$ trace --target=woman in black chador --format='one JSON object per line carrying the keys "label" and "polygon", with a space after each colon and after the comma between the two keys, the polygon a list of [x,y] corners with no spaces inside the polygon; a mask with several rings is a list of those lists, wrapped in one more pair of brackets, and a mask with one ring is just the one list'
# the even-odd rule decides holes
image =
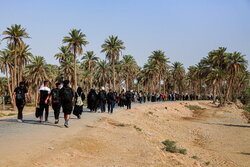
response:
{"label": "woman in black chador", "polygon": [[93,89],[91,89],[87,97],[88,108],[89,108],[91,112],[94,111],[96,112],[98,107],[98,96],[95,90]]}
{"label": "woman in black chador", "polygon": [[83,101],[85,100],[85,96],[83,92],[81,87],[78,87],[76,92],[75,93],[75,104],[73,112],[73,114],[77,116],[78,119],[82,118],[81,117],[81,115],[83,111]]}

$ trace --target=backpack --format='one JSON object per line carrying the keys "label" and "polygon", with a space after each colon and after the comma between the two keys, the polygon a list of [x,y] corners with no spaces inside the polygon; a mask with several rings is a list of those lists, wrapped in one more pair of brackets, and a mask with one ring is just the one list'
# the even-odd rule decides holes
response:
{"label": "backpack", "polygon": [[82,92],[79,96],[78,93],[76,93],[77,95],[76,105],[78,106],[82,106],[83,104],[82,97],[81,99]]}
{"label": "backpack", "polygon": [[23,89],[19,87],[16,93],[16,99],[19,100],[24,100],[25,98],[25,94]]}
{"label": "backpack", "polygon": [[104,91],[100,91],[100,99],[102,100],[106,100],[105,92]]}
{"label": "backpack", "polygon": [[72,102],[72,99],[73,97],[71,88],[67,87],[63,87],[65,88],[61,88],[63,89],[62,96],[63,97],[61,97],[63,102]]}
{"label": "backpack", "polygon": [[59,103],[59,89],[53,89],[51,93],[52,97],[52,102],[55,103]]}

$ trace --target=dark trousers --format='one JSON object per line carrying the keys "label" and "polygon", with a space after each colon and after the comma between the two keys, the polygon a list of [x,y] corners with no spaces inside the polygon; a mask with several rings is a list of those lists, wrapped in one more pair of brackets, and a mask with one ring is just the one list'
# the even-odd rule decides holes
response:
{"label": "dark trousers", "polygon": [[108,102],[108,112],[113,113],[113,109],[115,105],[115,102],[113,100],[112,102]]}
{"label": "dark trousers", "polygon": [[60,110],[61,106],[60,103],[52,103],[52,107],[54,111],[54,116],[57,121],[59,118]]}
{"label": "dark trousers", "polygon": [[101,112],[105,112],[105,106],[106,108],[105,104],[105,101],[104,100],[100,100],[100,106]]}
{"label": "dark trousers", "polygon": [[127,102],[127,109],[131,109],[131,101],[129,99]]}
{"label": "dark trousers", "polygon": [[142,103],[142,97],[139,97],[139,102]]}
{"label": "dark trousers", "polygon": [[40,116],[41,118],[43,115],[44,109],[45,111],[45,121],[49,120],[48,119],[49,111],[49,105],[47,104],[40,104],[40,113],[41,111]]}
{"label": "dark trousers", "polygon": [[18,111],[18,115],[17,119],[21,119],[22,121],[23,117],[23,115],[22,111],[23,113],[24,104],[20,103],[22,104],[17,104],[19,103],[16,104]]}

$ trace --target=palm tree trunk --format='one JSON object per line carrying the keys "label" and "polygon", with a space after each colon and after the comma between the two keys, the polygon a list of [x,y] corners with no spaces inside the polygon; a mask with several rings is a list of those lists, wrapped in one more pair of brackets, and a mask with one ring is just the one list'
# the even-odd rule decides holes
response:
{"label": "palm tree trunk", "polygon": [[227,101],[231,100],[229,97],[230,92],[232,87],[234,75],[233,73],[229,79],[229,82],[228,87],[226,92],[225,101],[225,102],[229,102]]}
{"label": "palm tree trunk", "polygon": [[213,104],[215,104],[216,100],[216,84],[213,84]]}
{"label": "palm tree trunk", "polygon": [[77,86],[77,72],[76,69],[77,71],[76,66],[76,53],[74,48],[74,89],[76,92]]}
{"label": "palm tree trunk", "polygon": [[220,108],[223,104],[223,102],[222,99],[223,101],[222,97],[223,99],[221,90],[222,88],[222,84],[220,80],[219,79],[218,90],[219,95],[220,99],[220,103],[219,106]]}
{"label": "palm tree trunk", "polygon": [[[17,74],[16,74],[17,60],[16,49],[15,47],[14,56],[14,75],[13,73],[14,77],[12,82],[14,89],[17,85],[17,81],[16,78]],[[16,46],[16,45],[15,44],[15,46]]]}
{"label": "palm tree trunk", "polygon": [[202,80],[200,78],[200,96],[201,98],[202,86]]}
{"label": "palm tree trunk", "polygon": [[116,82],[115,69],[114,61],[113,59],[112,63],[113,77],[113,90],[114,92],[116,87],[115,80]]}
{"label": "palm tree trunk", "polygon": [[11,83],[12,90],[11,91],[13,92],[15,87],[14,86],[14,73],[13,75],[14,72],[12,68],[11,73],[11,81],[12,85]]}
{"label": "palm tree trunk", "polygon": [[[12,98],[12,93],[10,85],[9,77],[9,73],[8,66],[6,66],[6,75],[8,87],[9,94],[12,102],[13,99]],[[14,107],[13,103],[12,106]]]}
{"label": "palm tree trunk", "polygon": [[159,93],[161,93],[161,75],[159,73]]}
{"label": "palm tree trunk", "polygon": [[38,86],[35,86],[35,105],[37,108],[37,104],[38,94]]}

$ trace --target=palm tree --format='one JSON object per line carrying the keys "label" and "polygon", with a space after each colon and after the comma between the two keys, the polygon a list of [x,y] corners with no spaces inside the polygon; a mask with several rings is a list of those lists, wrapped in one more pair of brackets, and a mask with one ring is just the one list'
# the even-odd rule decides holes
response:
{"label": "palm tree", "polygon": [[86,66],[89,73],[90,81],[90,88],[92,88],[93,78],[93,70],[99,58],[95,56],[94,52],[92,51],[87,51],[84,55],[82,59],[84,60],[83,64]]}
{"label": "palm tree", "polygon": [[62,59],[60,65],[61,63],[60,69],[63,74],[63,78],[69,80],[71,80],[73,75],[74,75],[74,60],[73,56],[70,56],[66,57]]}
{"label": "palm tree", "polygon": [[95,78],[99,84],[99,87],[103,87],[101,86],[105,87],[108,79],[110,78],[110,70],[109,66],[110,67],[108,63],[104,60],[98,62],[97,63],[94,76],[95,76]]}
{"label": "palm tree", "polygon": [[83,46],[86,46],[88,43],[89,42],[85,40],[86,35],[82,33],[80,29],[79,30],[75,29],[73,29],[69,32],[69,36],[65,36],[62,41],[64,42],[62,43],[66,43],[68,44],[68,48],[73,52],[74,58],[74,88],[76,91],[77,85],[77,76],[76,57],[77,55],[81,55],[83,52]]}
{"label": "palm tree", "polygon": [[182,93],[182,89],[180,88],[183,88],[183,81],[185,74],[185,70],[182,63],[178,62],[174,62],[172,65],[172,73],[174,81],[174,91],[175,89],[176,83],[178,86],[179,93]]}
{"label": "palm tree", "polygon": [[12,94],[12,92],[10,84],[10,77],[9,79],[10,68],[12,67],[13,57],[8,50],[3,50],[5,51],[1,51],[0,54],[1,58],[0,56],[0,68],[1,72],[5,73],[6,75],[7,82],[9,94],[11,98],[11,102],[12,100],[11,92]]}
{"label": "palm tree", "polygon": [[142,71],[144,78],[145,76],[144,82],[147,83],[148,87],[148,92],[153,93],[155,93],[155,80],[156,82],[155,75],[155,65],[153,61],[152,60],[148,60],[148,61],[144,66]]}
{"label": "palm tree", "polygon": [[118,61],[119,61],[120,52],[126,48],[123,46],[124,42],[118,39],[118,36],[112,36],[114,35],[110,36],[109,37],[109,38],[105,40],[103,45],[100,47],[102,47],[102,51],[100,52],[105,52],[106,54],[106,58],[110,61],[112,65],[113,79],[113,90],[117,89],[116,88],[115,81],[116,83],[115,66],[115,62]]}
{"label": "palm tree", "polygon": [[18,48],[17,53],[17,60],[18,68],[17,66],[18,73],[17,71],[18,76],[17,81],[18,82],[22,81],[23,77],[23,69],[27,64],[30,60],[32,56],[32,52],[31,54],[29,45],[24,44],[24,45]]}
{"label": "palm tree", "polygon": [[[213,85],[215,85],[217,88],[219,93],[220,105],[218,106],[222,106],[223,104],[223,98],[221,90],[223,80],[225,75],[226,75],[226,71],[223,70],[219,68],[213,68],[210,73],[207,77],[208,80],[212,81]],[[216,98],[215,94],[213,94],[213,95],[214,97],[213,101],[214,99],[214,103]]]}
{"label": "palm tree", "polygon": [[159,74],[158,75],[158,79],[159,79],[158,85],[159,83],[159,92],[161,92],[161,81],[164,73],[166,72],[167,68],[168,68],[167,63],[169,63],[169,62],[168,58],[165,57],[165,53],[164,52],[160,50],[155,50],[157,51],[153,51],[151,57],[150,55],[149,60],[151,60],[155,66],[155,75]]}
{"label": "palm tree", "polygon": [[27,81],[32,85],[33,89],[35,92],[35,104],[37,104],[38,89],[40,85],[43,81],[48,79],[47,72],[48,74],[48,69],[46,67],[46,62],[44,58],[45,57],[37,56],[36,56],[31,58],[31,63],[26,66],[26,70],[25,72]]}
{"label": "palm tree", "polygon": [[17,49],[23,46],[24,45],[23,38],[30,38],[28,32],[27,34],[26,29],[22,28],[21,25],[20,25],[14,24],[16,25],[11,25],[11,27],[6,29],[2,34],[7,36],[2,39],[4,40],[8,40],[8,43],[12,43],[15,49],[14,50],[14,62],[13,79],[12,83],[14,87],[17,86],[16,69],[17,71]]}
{"label": "palm tree", "polygon": [[69,47],[65,46],[62,46],[59,48],[60,52],[56,54],[55,55],[54,57],[59,60],[60,64],[62,60],[63,61],[66,57],[72,56],[73,58],[73,55],[70,50]]}
{"label": "palm tree", "polygon": [[241,71],[243,71],[245,70],[247,65],[247,61],[244,58],[245,55],[241,55],[241,53],[239,52],[233,52],[232,54],[228,54],[226,57],[227,71],[229,71],[229,81],[227,90],[225,98],[225,101],[232,100],[229,97],[229,95],[232,91],[232,87],[234,83],[236,75]]}
{"label": "palm tree", "polygon": [[191,86],[192,91],[196,96],[197,81],[197,77],[198,79],[197,74],[197,66],[190,66],[188,69],[187,78],[189,82],[190,87]]}
{"label": "palm tree", "polygon": [[139,70],[139,68],[134,58],[132,57],[134,56],[128,55],[124,55],[122,60],[121,61],[121,66],[123,75],[125,79],[126,85],[126,90],[128,90],[132,88],[130,87],[129,86],[129,82],[133,81],[136,76],[136,75]]}
{"label": "palm tree", "polygon": [[55,82],[60,80],[60,71],[58,66],[57,65],[47,64],[46,64],[45,68],[47,72],[48,79],[50,83],[55,83]]}

